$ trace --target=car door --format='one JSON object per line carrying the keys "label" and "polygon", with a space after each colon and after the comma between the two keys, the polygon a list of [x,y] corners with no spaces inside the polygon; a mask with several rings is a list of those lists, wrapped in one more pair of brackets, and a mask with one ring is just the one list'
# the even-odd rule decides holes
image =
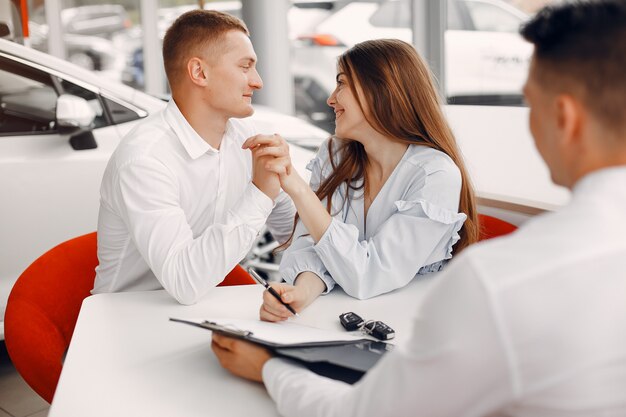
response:
{"label": "car door", "polygon": [[[112,151],[119,142],[120,135],[104,98],[99,95],[97,89],[78,81],[53,75],[41,66],[0,52],[0,190],[1,194],[0,215],[0,310],[4,308],[4,301],[15,279],[37,256],[64,240],[96,229],[101,176]],[[96,113],[92,131],[97,147],[92,149],[76,150],[69,144],[69,135],[61,132],[56,122],[56,99],[62,93],[82,97]]]}

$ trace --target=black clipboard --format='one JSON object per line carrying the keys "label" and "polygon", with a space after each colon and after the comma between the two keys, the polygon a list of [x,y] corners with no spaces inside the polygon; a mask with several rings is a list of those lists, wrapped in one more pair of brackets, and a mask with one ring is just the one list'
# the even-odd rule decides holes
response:
{"label": "black clipboard", "polygon": [[272,349],[277,356],[298,361],[312,371],[320,375],[339,380],[352,384],[356,382],[383,357],[387,353],[393,350],[394,345],[379,341],[371,340],[362,340],[361,342],[309,347],[284,347]]}
{"label": "black clipboard", "polygon": [[355,383],[387,353],[391,351],[394,346],[384,342],[367,339],[360,339],[352,341],[332,341],[292,344],[278,344],[255,338],[251,331],[230,328],[210,321],[197,322],[174,318],[170,318],[171,321],[187,324],[260,345],[267,348],[277,356],[297,361],[312,371],[320,375],[350,383]]}

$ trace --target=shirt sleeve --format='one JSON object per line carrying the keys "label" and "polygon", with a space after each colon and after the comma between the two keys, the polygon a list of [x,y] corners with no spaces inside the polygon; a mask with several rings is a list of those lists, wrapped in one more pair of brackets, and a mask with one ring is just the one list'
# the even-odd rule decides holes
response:
{"label": "shirt sleeve", "polygon": [[295,205],[287,193],[281,191],[274,203],[274,207],[267,220],[267,224],[268,228],[275,240],[281,244],[285,242],[290,236],[294,226],[294,222],[296,211]]}
{"label": "shirt sleeve", "polygon": [[491,298],[466,257],[464,261],[455,261],[434,284],[413,324],[413,333],[408,343],[388,354],[354,386],[319,376],[284,359],[272,359],[263,367],[263,380],[281,415],[302,417],[325,416],[395,417],[410,416],[449,417],[490,415],[506,406],[515,397],[513,380],[499,325],[492,308]]}
{"label": "shirt sleeve", "polygon": [[[368,240],[360,240],[358,227],[344,223],[335,218],[314,248],[333,280],[342,287],[347,294],[360,299],[370,298],[402,287],[412,280],[421,268],[451,258],[453,245],[459,240],[459,232],[466,218],[465,214],[457,212],[461,185],[458,171],[450,169],[442,169],[428,172],[420,178],[420,186],[411,191],[406,199],[393,202],[394,210],[390,216]],[[445,206],[435,204],[443,199],[447,201]]]}
{"label": "shirt sleeve", "polygon": [[325,283],[326,287],[324,293],[331,291],[335,285],[326,268],[314,248],[314,244],[313,240],[306,229],[300,221],[298,221],[294,234],[293,240],[291,244],[283,254],[279,269],[282,278],[288,283],[293,285],[296,279],[299,274],[306,271],[314,273]]}
{"label": "shirt sleeve", "polygon": [[150,158],[138,158],[120,168],[115,193],[115,203],[140,253],[165,290],[182,304],[193,304],[210,289],[220,283],[224,278],[247,253],[266,220],[273,206],[272,200],[250,183],[233,209],[228,212],[224,223],[211,225],[195,238],[180,204],[177,179],[161,162]]}

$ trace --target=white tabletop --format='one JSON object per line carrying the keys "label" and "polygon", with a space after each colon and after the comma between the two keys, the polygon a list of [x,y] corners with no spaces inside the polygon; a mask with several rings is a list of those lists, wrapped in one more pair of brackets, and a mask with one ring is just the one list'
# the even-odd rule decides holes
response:
{"label": "white tabletop", "polygon": [[[210,348],[211,333],[207,330],[168,321],[170,317],[185,318],[220,317],[257,318],[263,288],[259,286],[217,287],[197,304],[192,306],[181,306],[164,291],[106,294],[92,296],[84,301],[56,393],[49,413],[49,417],[150,416],[277,416],[276,408],[262,385],[242,380],[231,375],[220,367]],[[406,342],[410,334],[410,324],[432,278],[423,278],[414,281],[404,288],[370,300],[360,301],[350,297],[337,288],[330,294],[319,298],[293,322],[329,329],[341,329],[337,316],[343,312],[354,311],[365,319],[382,320],[396,330],[395,344]]]}

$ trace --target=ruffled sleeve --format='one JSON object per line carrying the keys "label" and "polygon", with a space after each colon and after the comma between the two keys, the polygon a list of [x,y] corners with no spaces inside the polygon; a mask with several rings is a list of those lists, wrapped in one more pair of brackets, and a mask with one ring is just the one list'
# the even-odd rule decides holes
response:
{"label": "ruffled sleeve", "polygon": [[411,201],[399,200],[394,203],[398,212],[408,215],[426,217],[432,220],[450,226],[450,236],[445,245],[445,255],[443,259],[451,259],[454,245],[461,239],[459,233],[467,217],[464,213],[459,213],[436,205],[430,202],[423,200],[413,200]]}

